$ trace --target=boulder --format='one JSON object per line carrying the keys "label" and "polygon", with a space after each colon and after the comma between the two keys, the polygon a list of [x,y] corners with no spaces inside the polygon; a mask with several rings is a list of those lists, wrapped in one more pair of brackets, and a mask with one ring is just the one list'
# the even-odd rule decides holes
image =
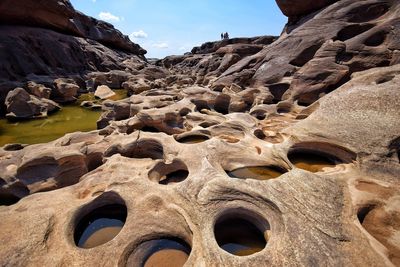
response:
{"label": "boulder", "polygon": [[293,17],[305,15],[310,13],[313,11],[315,11],[327,6],[335,2],[340,1],[338,0],[276,0],[276,2],[281,10],[283,14],[289,17]]}
{"label": "boulder", "polygon": [[98,86],[96,90],[94,95],[97,97],[101,99],[106,99],[116,95],[109,87],[105,85],[100,85],[102,86]]}
{"label": "boulder", "polygon": [[60,103],[66,103],[73,102],[77,100],[76,96],[78,95],[79,86],[77,85],[73,79],[57,78],[59,79],[54,80],[54,89],[52,92],[51,98]]}
{"label": "boulder", "polygon": [[128,90],[128,95],[138,94],[151,89],[150,83],[151,82],[143,78],[138,78],[140,79],[132,79],[123,83],[122,85],[124,89]]}
{"label": "boulder", "polygon": [[7,108],[7,112],[6,117],[9,119],[29,119],[46,117],[50,113],[54,112],[62,108],[59,105],[52,101],[48,99],[42,98],[38,98],[35,96],[31,95],[22,88],[16,88],[9,92],[6,98],[5,103]]}
{"label": "boulder", "polygon": [[32,81],[31,81],[27,83],[27,91],[31,94],[39,98],[43,98],[50,99],[51,89],[42,84],[38,84]]}

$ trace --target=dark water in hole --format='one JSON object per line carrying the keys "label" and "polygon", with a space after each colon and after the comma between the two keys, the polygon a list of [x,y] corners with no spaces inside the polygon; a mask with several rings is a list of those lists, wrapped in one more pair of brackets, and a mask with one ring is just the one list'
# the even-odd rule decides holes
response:
{"label": "dark water in hole", "polygon": [[258,167],[246,167],[234,170],[235,171],[227,172],[227,173],[230,177],[235,178],[245,179],[249,178],[250,179],[263,180],[267,180],[276,178],[280,176],[286,172],[285,170],[281,170],[280,168],[269,166],[262,166]]}
{"label": "dark water in hole", "polygon": [[261,231],[254,225],[246,220],[240,219],[229,219],[216,224],[214,231],[215,237],[217,242],[221,248],[230,253],[234,255],[241,256],[245,256],[253,254],[260,251],[264,249],[267,243],[265,236],[266,234]]}
{"label": "dark water in hole", "polygon": [[127,212],[125,206],[121,205],[109,205],[97,209],[90,213],[81,220],[76,228],[74,236],[77,246],[83,248],[92,248],[106,243],[114,238],[120,232],[122,228],[125,223]]}
{"label": "dark water in hole", "polygon": [[341,163],[340,160],[337,159],[332,156],[324,155],[320,154],[316,154],[304,152],[297,152],[290,155],[289,154],[289,159],[292,163],[294,165],[298,168],[306,170],[312,172],[318,172],[323,171],[324,168],[329,167],[333,167]]}
{"label": "dark water in hole", "polygon": [[187,178],[189,174],[190,173],[186,170],[179,170],[168,174],[159,181],[160,184],[166,185],[172,183],[177,183],[181,182]]}
{"label": "dark water in hole", "polygon": [[209,140],[209,137],[205,136],[197,135],[193,135],[191,136],[187,136],[176,141],[180,142],[178,143],[192,144],[201,143],[206,141]]}
{"label": "dark water in hole", "polygon": [[186,262],[188,258],[190,253],[190,249],[187,245],[177,241],[168,239],[162,239],[158,240],[151,241],[151,247],[143,261],[141,266],[148,267],[159,267],[163,266],[168,267],[179,267],[183,266]]}

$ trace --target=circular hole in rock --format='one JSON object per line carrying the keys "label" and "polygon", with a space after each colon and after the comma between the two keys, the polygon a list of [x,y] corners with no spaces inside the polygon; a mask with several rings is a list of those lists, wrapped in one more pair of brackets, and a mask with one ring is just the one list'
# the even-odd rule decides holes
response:
{"label": "circular hole in rock", "polygon": [[137,252],[133,254],[128,258],[127,265],[128,266],[155,267],[167,266],[170,267],[181,267],[185,264],[188,259],[191,252],[191,247],[187,243],[180,239],[174,238],[162,238],[144,242],[138,247]]}
{"label": "circular hole in rock", "polygon": [[290,149],[288,154],[288,158],[292,164],[298,168],[312,172],[321,172],[324,168],[329,167],[333,167],[339,164],[345,163],[349,163],[355,160],[356,154],[344,148],[333,145],[326,143],[307,142],[305,143],[297,144]]}
{"label": "circular hole in rock", "polygon": [[6,151],[16,151],[21,150],[28,145],[21,144],[15,143],[17,144],[7,144],[2,148]]}
{"label": "circular hole in rock", "polygon": [[204,142],[210,139],[208,136],[202,135],[190,135],[180,138],[179,138],[176,140],[180,143],[189,144],[195,144]]}
{"label": "circular hole in rock", "polygon": [[387,33],[383,31],[379,31],[371,36],[367,39],[365,41],[365,45],[372,47],[376,47],[381,45],[385,42]]}
{"label": "circular hole in rock", "polygon": [[188,177],[189,173],[187,166],[182,162],[178,160],[174,160],[171,164],[166,164],[162,162],[157,164],[149,173],[148,175],[150,180],[157,182],[160,184],[165,185],[178,183],[183,181]]}
{"label": "circular hole in rock", "polygon": [[145,126],[143,127],[139,130],[146,132],[158,133],[161,131],[156,128],[151,126]]}
{"label": "circular hole in rock", "polygon": [[336,165],[342,163],[338,159],[330,155],[329,155],[314,151],[299,151],[297,152],[293,152],[288,155],[289,159],[292,163],[294,165],[298,168],[306,170],[312,172],[318,172],[322,171],[325,167],[333,167]]}
{"label": "circular hole in rock", "polygon": [[237,169],[230,172],[227,172],[228,175],[233,178],[246,179],[267,180],[274,179],[279,177],[283,174],[287,172],[287,171],[279,167],[275,166],[260,166],[256,167],[246,167]]}
{"label": "circular hole in rock", "polygon": [[360,223],[361,224],[363,225],[365,219],[369,212],[373,210],[375,206],[374,205],[370,205],[363,207],[361,209],[360,208],[357,214],[358,219]]}
{"label": "circular hole in rock", "polygon": [[365,206],[358,210],[357,216],[361,224],[365,230],[383,245],[387,249],[388,255],[389,260],[396,266],[400,266],[400,250],[397,246],[393,245],[392,240],[393,237],[391,233],[397,232],[400,230],[400,226],[398,222],[400,221],[400,214],[393,210],[389,209],[385,206],[379,206],[374,204],[370,204]]}
{"label": "circular hole in rock", "polygon": [[77,225],[75,230],[74,235],[75,244],[79,247],[88,249],[99,246],[108,242],[118,235],[125,223],[127,215],[127,209],[125,205],[117,204],[110,204],[95,209],[82,218]]}
{"label": "circular hole in rock", "polygon": [[110,147],[105,151],[104,156],[109,157],[115,154],[121,154],[121,156],[132,158],[142,158],[161,159],[164,157],[164,153],[163,146],[157,140],[149,139],[142,139],[123,146],[119,144],[114,145]]}
{"label": "circular hole in rock", "polygon": [[251,214],[247,211],[240,212],[231,212],[220,217],[217,221],[214,228],[214,235],[219,246],[224,250],[231,254],[238,256],[247,256],[261,251],[266,247],[270,228],[269,223],[258,216]]}
{"label": "circular hole in rock", "polygon": [[10,206],[16,204],[20,199],[20,198],[12,194],[2,193],[4,194],[0,194],[0,206]]}

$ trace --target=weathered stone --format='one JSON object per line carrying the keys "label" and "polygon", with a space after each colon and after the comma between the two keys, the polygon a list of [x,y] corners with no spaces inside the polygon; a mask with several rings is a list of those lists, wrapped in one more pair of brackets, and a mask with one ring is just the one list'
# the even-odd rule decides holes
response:
{"label": "weathered stone", "polygon": [[31,94],[39,98],[43,98],[50,99],[51,89],[41,84],[38,84],[32,81],[31,81],[27,83],[27,91]]}
{"label": "weathered stone", "polygon": [[48,113],[54,112],[62,108],[59,105],[52,101],[44,98],[40,99],[28,93],[22,88],[17,88],[9,92],[6,98],[5,103],[7,107],[7,112],[6,117],[10,119],[28,119],[46,117]]}
{"label": "weathered stone", "polygon": [[72,102],[76,101],[76,97],[78,94],[79,86],[74,83],[76,82],[72,79],[66,79],[61,78],[54,80],[54,89],[51,96],[54,100],[61,103],[65,103]]}
{"label": "weathered stone", "polygon": [[96,90],[94,95],[99,98],[101,99],[105,99],[109,98],[113,96],[115,96],[115,92],[112,91],[109,87],[105,85],[100,85],[102,86],[98,86]]}

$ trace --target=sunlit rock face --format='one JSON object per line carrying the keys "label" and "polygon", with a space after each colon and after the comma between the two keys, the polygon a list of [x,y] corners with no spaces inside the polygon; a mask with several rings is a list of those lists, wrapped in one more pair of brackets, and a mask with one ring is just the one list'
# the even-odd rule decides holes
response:
{"label": "sunlit rock face", "polygon": [[293,17],[298,16],[305,15],[313,11],[315,11],[327,6],[333,3],[339,1],[337,0],[307,0],[303,1],[293,0],[276,0],[276,2],[283,13],[284,14],[289,17]]}
{"label": "sunlit rock face", "polygon": [[[186,55],[181,58],[171,57],[158,62],[156,66],[143,63],[141,68],[123,71],[93,72],[83,78],[85,84],[92,89],[105,84],[111,89],[124,87],[131,96],[119,101],[105,100],[96,131],[71,133],[49,143],[32,145],[10,144],[0,148],[0,265],[23,266],[398,266],[400,262],[400,204],[400,133],[400,70],[396,48],[399,44],[393,34],[398,30],[398,3],[389,1],[354,1],[340,0],[296,25],[297,29],[287,30],[275,43],[259,45],[248,42],[224,45],[216,44],[195,49],[201,54]],[[310,75],[316,71],[331,71],[333,77],[349,66],[355,67],[346,79],[315,97],[315,85],[327,83],[327,75]],[[211,73],[220,52],[230,70],[243,67],[241,71],[222,74]],[[377,43],[369,29],[387,27],[391,29],[382,45],[370,46]],[[326,19],[348,10],[354,16],[351,23]],[[338,40],[326,39],[319,45],[314,42],[322,34],[329,34],[332,26],[337,32]],[[256,86],[272,72],[283,76],[270,85]],[[349,60],[335,61],[337,51],[355,52]],[[263,60],[274,48],[279,50],[259,66],[257,59]],[[316,65],[321,61],[334,60],[335,68],[329,69],[331,63]],[[232,66],[230,59],[238,57],[244,57]],[[364,4],[382,8],[363,9]],[[295,69],[286,73],[286,65],[290,65]],[[360,36],[347,37],[366,29]],[[299,87],[302,80],[310,86]],[[205,76],[200,65],[207,68]],[[303,89],[311,90],[305,97]],[[198,63],[192,57],[202,57]],[[265,75],[255,76],[261,70]]]}

